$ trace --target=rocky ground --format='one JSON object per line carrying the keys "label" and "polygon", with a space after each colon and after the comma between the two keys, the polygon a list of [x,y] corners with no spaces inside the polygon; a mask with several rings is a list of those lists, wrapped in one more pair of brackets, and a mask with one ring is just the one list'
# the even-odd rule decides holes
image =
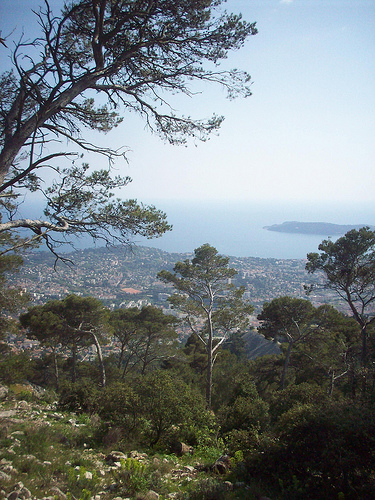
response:
{"label": "rocky ground", "polygon": [[[44,500],[105,500],[136,499],[150,500],[206,498],[205,491],[210,493],[209,498],[256,498],[245,484],[238,481],[229,481],[230,466],[234,464],[229,457],[222,457],[208,465],[193,454],[188,453],[181,456],[144,453],[137,451],[120,451],[112,448],[98,450],[92,447],[93,434],[98,431],[98,418],[60,412],[54,402],[31,401],[3,394],[0,404],[0,498],[11,500],[23,499]],[[200,497],[192,493],[196,487],[201,493]]]}

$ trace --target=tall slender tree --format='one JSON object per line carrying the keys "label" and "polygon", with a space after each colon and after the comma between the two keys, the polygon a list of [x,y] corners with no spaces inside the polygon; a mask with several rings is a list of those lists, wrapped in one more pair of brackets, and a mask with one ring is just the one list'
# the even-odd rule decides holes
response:
{"label": "tall slender tree", "polygon": [[78,347],[95,345],[97,353],[101,376],[101,386],[106,386],[106,375],[101,346],[101,340],[105,337],[107,332],[106,328],[108,320],[108,311],[98,299],[91,297],[81,297],[74,295],[69,295],[62,300],[50,301],[45,305],[32,308],[25,314],[21,316],[21,322],[24,326],[29,328],[30,333],[48,347],[59,345],[69,347],[72,352],[73,362],[72,381],[75,381],[76,356]]}
{"label": "tall slender tree", "polygon": [[205,244],[195,250],[193,259],[175,263],[174,272],[164,270],[158,273],[158,277],[166,283],[172,284],[178,292],[168,299],[172,305],[180,310],[191,330],[199,339],[205,347],[207,355],[206,399],[207,407],[211,408],[212,390],[212,372],[219,349],[230,333],[234,330],[247,327],[249,315],[253,312],[253,306],[243,299],[244,289],[235,287],[231,282],[232,278],[237,274],[236,270],[229,267],[229,257],[219,255],[217,250],[209,244]]}
{"label": "tall slender tree", "polygon": [[[349,306],[354,318],[360,326],[362,339],[361,362],[364,367],[368,363],[368,327],[375,322],[375,232],[366,227],[357,230],[353,229],[334,242],[330,240],[324,240],[318,247],[320,253],[315,252],[307,254],[306,270],[310,273],[322,272],[323,279],[322,284],[324,288],[333,290]],[[308,293],[314,288],[309,288]]]}
{"label": "tall slender tree", "polygon": [[320,329],[315,320],[315,307],[307,300],[289,297],[285,296],[274,299],[269,303],[265,303],[261,312],[257,318],[262,322],[257,330],[269,339],[277,339],[287,345],[280,382],[280,389],[285,389],[286,378],[293,348],[297,345],[305,342]]}

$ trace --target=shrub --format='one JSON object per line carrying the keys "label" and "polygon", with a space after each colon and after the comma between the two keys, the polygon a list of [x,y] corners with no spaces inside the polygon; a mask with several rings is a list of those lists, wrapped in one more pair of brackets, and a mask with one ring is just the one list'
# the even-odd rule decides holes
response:
{"label": "shrub", "polygon": [[330,402],[330,399],[326,391],[324,391],[321,387],[314,384],[306,383],[302,383],[298,385],[292,385],[283,390],[273,393],[270,402],[270,414],[273,421],[277,421],[279,417],[294,407],[305,404],[323,405]]}
{"label": "shrub", "polygon": [[200,394],[191,388],[181,380],[164,371],[161,370],[147,375],[142,378],[137,389],[137,393],[139,397],[141,406],[141,413],[147,424],[144,428],[144,436],[146,444],[153,446],[163,440],[169,441],[175,439],[180,439],[181,437],[192,424],[200,425],[204,419],[206,414],[204,401]]}
{"label": "shrub", "polygon": [[[307,499],[326,498],[337,498],[338,492],[343,492],[346,499],[370,498],[375,486],[375,458],[373,450],[375,449],[375,417],[373,409],[345,402],[333,402],[324,405],[312,404],[296,405],[280,417],[276,426],[274,439],[261,443],[259,449],[247,458],[248,471],[251,475],[272,478],[282,491],[289,491],[287,498],[303,498]],[[290,496],[292,490],[295,496]]]}
{"label": "shrub", "polygon": [[98,408],[99,390],[95,383],[88,379],[82,379],[77,382],[71,383],[66,381],[62,384],[58,402],[59,407],[64,410],[72,411],[78,413],[87,413],[92,414],[96,412]]}
{"label": "shrub", "polygon": [[113,471],[116,482],[119,486],[120,491],[124,494],[129,495],[133,495],[136,493],[145,491],[148,489],[150,481],[150,474],[146,466],[135,459],[131,458],[127,458],[126,460],[121,460],[121,469]]}

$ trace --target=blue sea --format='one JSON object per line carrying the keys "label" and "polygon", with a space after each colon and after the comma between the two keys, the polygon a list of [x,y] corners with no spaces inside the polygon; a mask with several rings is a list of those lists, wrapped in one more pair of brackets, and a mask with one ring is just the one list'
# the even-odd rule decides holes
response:
{"label": "blue sea", "polygon": [[304,259],[309,252],[318,251],[318,246],[328,235],[309,235],[280,233],[264,229],[264,227],[289,221],[312,222],[323,222],[339,224],[352,224],[375,225],[375,203],[357,203],[353,202],[324,204],[320,203],[281,203],[258,202],[254,203],[214,202],[169,202],[161,201],[154,205],[167,213],[169,222],[173,225],[173,230],[160,238],[152,240],[136,238],[135,242],[142,245],[158,248],[170,252],[191,252],[204,243],[208,243],[216,247],[220,254],[241,257],[279,258],[286,259]]}
{"label": "blue sea", "polygon": [[[245,202],[203,202],[140,200],[153,205],[167,214],[169,223],[173,225],[173,230],[159,238],[150,240],[138,237],[134,238],[134,244],[157,248],[170,252],[184,253],[193,251],[204,243],[208,243],[216,248],[220,254],[238,257],[251,257],[293,259],[304,259],[309,252],[317,251],[320,243],[328,235],[309,235],[280,233],[267,230],[263,227],[288,221],[313,222],[322,222],[340,224],[359,224],[375,226],[375,203],[348,202],[344,203],[329,203]],[[75,242],[75,248],[84,248],[94,246],[91,239],[83,238]],[[37,204],[29,210],[28,216],[40,216],[41,205]],[[73,248],[64,245],[59,251],[70,252]]]}

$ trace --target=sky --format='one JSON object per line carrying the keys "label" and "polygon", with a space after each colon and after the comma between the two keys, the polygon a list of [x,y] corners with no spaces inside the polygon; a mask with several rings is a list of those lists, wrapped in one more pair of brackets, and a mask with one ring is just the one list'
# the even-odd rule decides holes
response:
{"label": "sky", "polygon": [[[203,86],[202,93],[190,98],[182,98],[175,101],[180,111],[197,118],[205,118],[215,113],[226,117],[219,134],[204,143],[190,143],[186,146],[171,146],[151,134],[134,114],[125,114],[123,122],[117,129],[97,139],[103,144],[127,147],[129,164],[117,164],[118,172],[133,177],[133,182],[125,189],[124,197],[135,198],[148,203],[176,200],[190,202],[272,201],[307,202],[375,202],[375,0],[227,0],[226,9],[235,13],[241,12],[246,21],[257,22],[258,34],[250,38],[241,50],[230,54],[224,66],[247,70],[252,76],[252,97],[229,102],[220,88]],[[39,6],[38,0],[0,0],[0,28],[2,37],[7,36],[8,48],[24,29],[26,36],[36,25],[31,9]],[[8,51],[0,46],[0,63],[3,70],[8,64]],[[92,160],[93,167],[102,167],[96,158]],[[61,4],[58,0],[52,0],[52,6]]]}

